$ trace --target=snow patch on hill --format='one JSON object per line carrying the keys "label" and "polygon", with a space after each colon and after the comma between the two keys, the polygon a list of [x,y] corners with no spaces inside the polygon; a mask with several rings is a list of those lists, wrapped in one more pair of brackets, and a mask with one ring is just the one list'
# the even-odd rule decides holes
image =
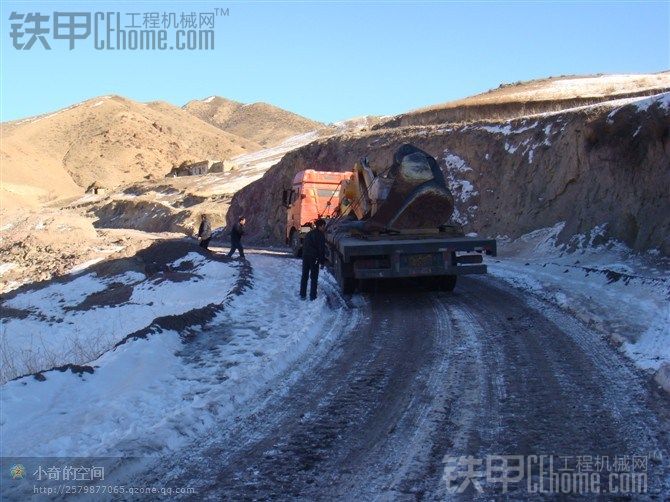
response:
{"label": "snow patch on hill", "polygon": [[[127,335],[145,327],[159,316],[179,314],[208,304],[221,298],[230,289],[237,274],[236,269],[224,263],[206,260],[200,255],[193,253],[182,259],[193,263],[193,267],[171,278],[162,275],[149,279],[143,274],[131,271],[102,278],[93,273],[84,274],[66,282],[55,282],[43,288],[28,290],[5,302],[2,309],[15,309],[19,314],[2,316],[0,351],[3,363],[0,373],[0,381],[66,364],[84,364],[109,349]],[[171,265],[177,270],[183,261]]]}
{"label": "snow patch on hill", "polygon": [[472,168],[468,166],[465,160],[445,149],[443,159],[445,166],[445,175],[448,186],[454,198],[454,208],[452,220],[462,225],[466,225],[474,216],[479,207],[470,201],[479,194],[472,184],[464,175],[465,173],[472,172]]}
{"label": "snow patch on hill", "polygon": [[603,241],[604,226],[595,227],[589,234],[574,236],[568,245],[556,246],[557,237],[564,225],[560,223],[552,227],[537,230],[512,241],[503,237],[499,245],[499,260],[489,264],[489,272],[515,286],[528,291],[554,303],[570,312],[585,323],[609,337],[641,368],[656,372],[670,363],[670,284],[669,278],[670,263],[652,253],[634,254],[623,244],[613,241]]}

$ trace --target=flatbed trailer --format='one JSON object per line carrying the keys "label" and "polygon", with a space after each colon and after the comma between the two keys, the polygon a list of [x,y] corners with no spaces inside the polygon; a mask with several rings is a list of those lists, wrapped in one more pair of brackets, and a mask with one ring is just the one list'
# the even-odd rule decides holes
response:
{"label": "flatbed trailer", "polygon": [[443,289],[450,290],[454,289],[458,275],[473,274],[486,274],[487,268],[483,261],[483,255],[497,256],[497,248],[495,239],[483,239],[475,237],[457,237],[435,233],[426,235],[407,233],[396,235],[354,235],[344,232],[326,233],[326,238],[330,264],[334,275],[343,293],[352,293],[360,280],[372,279],[418,277],[433,277],[440,282]]}

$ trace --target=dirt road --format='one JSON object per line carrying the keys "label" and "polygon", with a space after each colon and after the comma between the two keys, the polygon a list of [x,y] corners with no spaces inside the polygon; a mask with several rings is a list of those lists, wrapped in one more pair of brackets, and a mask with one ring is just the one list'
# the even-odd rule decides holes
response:
{"label": "dirt road", "polygon": [[[514,498],[536,498],[538,489],[558,491],[568,482],[571,494],[576,491],[574,478],[567,478],[551,487],[548,472],[569,468],[592,474],[584,493],[643,490],[661,499],[670,493],[668,458],[670,438],[670,400],[658,392],[604,340],[558,309],[509,288],[490,277],[461,279],[455,293],[399,290],[368,295],[360,328],[343,336],[330,351],[303,364],[265,394],[252,413],[223,427],[220,434],[204,441],[179,458],[163,459],[144,481],[197,489],[196,499],[277,499],[401,500],[470,499],[502,496],[504,490]],[[522,458],[525,471],[517,482],[505,483],[486,478],[487,455],[546,455]],[[621,475],[625,469],[648,476],[631,479]],[[466,476],[467,461],[478,474]],[[507,474],[512,480],[520,471],[512,469]]]}

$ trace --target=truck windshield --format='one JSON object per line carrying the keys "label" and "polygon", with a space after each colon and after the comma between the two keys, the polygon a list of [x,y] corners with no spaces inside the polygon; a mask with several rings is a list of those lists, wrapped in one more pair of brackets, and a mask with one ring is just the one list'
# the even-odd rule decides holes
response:
{"label": "truck windshield", "polygon": [[339,186],[338,188],[328,189],[323,188],[321,189],[317,189],[317,196],[320,197],[330,197],[337,198],[339,195]]}

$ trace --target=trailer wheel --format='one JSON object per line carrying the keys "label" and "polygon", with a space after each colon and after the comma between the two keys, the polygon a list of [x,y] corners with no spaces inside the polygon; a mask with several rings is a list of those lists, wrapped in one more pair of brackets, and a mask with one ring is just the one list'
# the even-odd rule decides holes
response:
{"label": "trailer wheel", "polygon": [[339,252],[333,252],[335,261],[334,266],[333,265],[336,280],[340,288],[342,294],[352,294],[355,290],[355,278],[346,276],[346,265],[343,261],[341,256]]}
{"label": "trailer wheel", "polygon": [[290,239],[290,244],[293,256],[297,258],[301,257],[302,253],[302,246],[300,240],[300,235],[299,231],[294,230],[291,234]]}
{"label": "trailer wheel", "polygon": [[450,292],[454,290],[456,285],[458,275],[447,275],[442,277],[442,289],[443,289]]}
{"label": "trailer wheel", "polygon": [[426,277],[428,287],[432,290],[437,291],[446,291],[450,292],[454,290],[456,283],[457,279],[457,275],[442,275],[436,276]]}

